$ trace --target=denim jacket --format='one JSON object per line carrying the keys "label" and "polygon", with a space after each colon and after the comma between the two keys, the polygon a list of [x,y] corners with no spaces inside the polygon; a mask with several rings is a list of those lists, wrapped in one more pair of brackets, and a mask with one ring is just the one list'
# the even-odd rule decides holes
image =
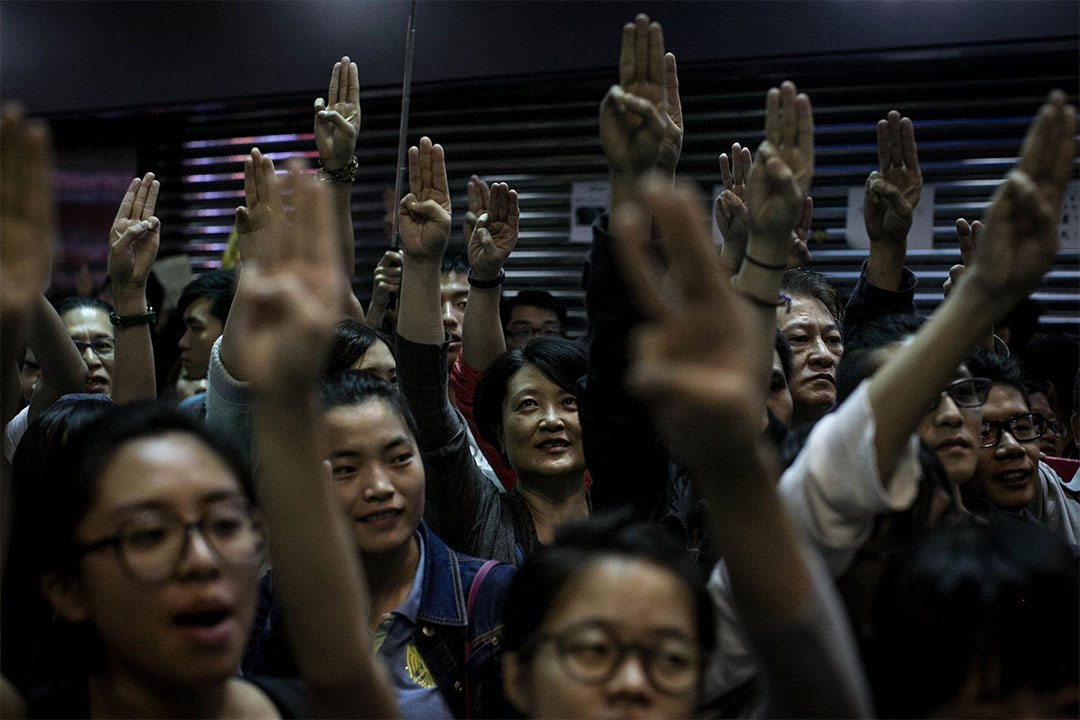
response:
{"label": "denim jacket", "polygon": [[[452,712],[459,718],[466,716],[466,684],[471,698],[469,717],[505,717],[512,713],[502,694],[501,658],[502,608],[504,598],[515,569],[503,564],[493,566],[476,593],[471,617],[466,618],[466,605],[470,586],[484,561],[452,551],[422,522],[419,528],[427,552],[420,606],[413,641]],[[280,606],[274,602],[272,571],[262,579],[255,621],[242,664],[243,674],[282,677],[300,677],[280,614]],[[463,673],[466,637],[470,647],[467,673]]]}

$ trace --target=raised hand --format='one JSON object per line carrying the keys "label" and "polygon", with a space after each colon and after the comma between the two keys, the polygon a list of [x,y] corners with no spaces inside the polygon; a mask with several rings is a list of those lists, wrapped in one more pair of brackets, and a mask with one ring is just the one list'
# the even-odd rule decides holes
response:
{"label": "raised hand", "polygon": [[809,233],[813,216],[813,197],[807,196],[804,201],[803,213],[793,232],[794,237],[790,254],[788,260],[788,268],[795,268],[804,266],[812,260],[812,255],[808,247]]}
{"label": "raised hand", "polygon": [[976,245],[973,262],[967,272],[970,276],[966,282],[975,281],[990,296],[1002,295],[1017,299],[1024,296],[1037,285],[1052,263],[1058,248],[1058,223],[1062,198],[1077,151],[1075,138],[1077,127],[1076,108],[1066,104],[1065,93],[1056,90],[1051,93],[1032,124],[1025,139],[1018,164],[995,193],[985,218],[986,232]]}
{"label": "raised hand", "polygon": [[0,265],[0,314],[11,317],[28,310],[49,282],[56,236],[52,179],[53,166],[51,138],[47,127],[42,122],[25,120],[21,106],[4,105],[0,115]]}
{"label": "raised hand", "polygon": [[154,214],[160,186],[153,173],[147,173],[142,179],[133,179],[122,201],[109,234],[109,252],[107,264],[113,295],[118,298],[125,296],[144,297],[147,279],[157,255],[160,239],[160,221]]}
{"label": "raised hand", "polygon": [[507,183],[496,183],[490,187],[490,198],[487,211],[479,216],[475,229],[468,240],[467,250],[469,262],[473,275],[480,280],[488,280],[497,278],[504,264],[516,245],[520,213],[516,190],[509,189]]}
{"label": "raised hand", "polygon": [[[746,305],[722,273],[696,194],[689,187],[665,188],[662,183],[650,182],[644,190],[645,209],[629,203],[616,209],[613,225],[627,283],[649,321],[639,331],[634,348],[634,361],[627,375],[629,388],[649,404],[661,431],[677,456],[698,465],[710,463],[711,454],[733,444],[747,441],[759,428],[764,406],[764,385],[749,349],[752,344]],[[650,225],[646,209],[651,212],[659,227],[659,248],[666,261],[666,270],[655,263],[650,240]]]}
{"label": "raised hand", "polygon": [[251,389],[256,395],[290,393],[303,397],[318,383],[327,351],[346,296],[347,284],[336,250],[330,217],[328,191],[324,185],[302,174],[302,164],[290,160],[289,171],[282,181],[285,190],[291,189],[295,210],[288,223],[275,223],[256,248],[259,252],[244,265],[229,321],[236,344],[244,350],[236,355],[236,374],[250,382]]}
{"label": "raised hand", "polygon": [[262,154],[258,148],[253,148],[249,156],[244,162],[244,175],[245,205],[236,209],[235,219],[237,231],[237,239],[241,261],[257,257],[260,238],[266,236],[275,226],[284,222],[285,216],[278,187],[278,181],[272,159]]}
{"label": "raised hand", "polygon": [[792,249],[795,229],[804,216],[807,208],[805,196],[792,169],[783,161],[770,142],[766,139],[759,147],[756,160],[747,183],[746,194],[746,203],[748,207],[748,222],[752,238],[767,243],[763,256],[754,259],[770,265],[786,265]]}
{"label": "raised hand", "polygon": [[389,300],[400,291],[402,270],[402,254],[394,250],[387,250],[380,260],[374,271],[372,305],[377,305],[384,310],[389,304]]}
{"label": "raised hand", "polygon": [[488,208],[490,191],[488,184],[476,175],[472,175],[467,185],[467,198],[468,208],[463,226],[463,242],[468,243],[472,235],[478,219]]}
{"label": "raised hand", "polygon": [[447,182],[444,151],[441,145],[433,145],[427,136],[421,138],[420,145],[411,147],[408,152],[410,193],[403,198],[399,206],[399,231],[402,251],[409,258],[440,261],[450,235],[451,205]]}
{"label": "raised hand", "polygon": [[634,22],[624,25],[619,67],[619,84],[611,87],[600,105],[600,138],[613,173],[639,175],[656,165],[662,165],[661,170],[673,173],[681,149],[682,137],[682,117],[679,102],[675,60],[673,55],[664,53],[662,29],[658,23],[650,23],[648,16],[639,13]]}
{"label": "raised hand", "polygon": [[738,269],[749,237],[749,230],[745,197],[745,183],[752,166],[752,158],[749,148],[744,148],[737,142],[732,144],[730,160],[726,152],[719,155],[719,162],[724,191],[717,197],[714,209],[715,218],[724,242],[723,254],[725,258],[725,262],[733,271]]}
{"label": "raised hand", "polygon": [[872,172],[867,179],[863,205],[864,220],[868,236],[872,242],[885,242],[896,245],[904,245],[912,220],[912,214],[921,194],[922,177],[919,165],[912,121],[895,110],[889,112],[886,120],[880,120],[877,125],[877,144],[880,169]]}
{"label": "raised hand", "polygon": [[790,169],[803,194],[808,193],[814,169],[814,128],[812,108],[808,96],[804,93],[798,93],[795,85],[790,81],[784,81],[779,89],[774,87],[768,91],[766,100],[765,141],[769,143],[779,157]]}
{"label": "raised hand", "polygon": [[345,56],[334,65],[326,99],[318,98],[314,104],[315,119],[314,124],[314,134],[321,162],[326,169],[333,170],[344,168],[352,162],[360,126],[360,115],[358,69],[356,63]]}
{"label": "raised hand", "polygon": [[949,271],[947,280],[943,283],[943,294],[946,298],[959,282],[967,267],[974,259],[976,246],[983,236],[985,228],[981,221],[975,221],[969,224],[965,218],[958,218],[955,224],[961,257],[961,263],[952,266]]}

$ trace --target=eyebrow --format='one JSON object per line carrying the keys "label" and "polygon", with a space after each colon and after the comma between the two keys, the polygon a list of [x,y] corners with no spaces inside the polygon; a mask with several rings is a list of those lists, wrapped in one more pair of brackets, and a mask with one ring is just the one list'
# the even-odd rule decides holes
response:
{"label": "eyebrow", "polygon": [[[172,505],[165,500],[149,499],[118,505],[110,510],[108,514],[115,515],[128,514],[133,511],[144,510],[166,510],[173,511]],[[244,494],[238,490],[217,490],[205,494],[199,498],[198,504],[205,505],[222,500],[244,498]]]}
{"label": "eyebrow", "polygon": [[[815,330],[819,327],[817,324],[809,322],[796,322],[785,326],[783,332],[786,332],[792,330]],[[830,322],[822,326],[823,332],[835,331],[839,333],[839,328],[834,322]]]}

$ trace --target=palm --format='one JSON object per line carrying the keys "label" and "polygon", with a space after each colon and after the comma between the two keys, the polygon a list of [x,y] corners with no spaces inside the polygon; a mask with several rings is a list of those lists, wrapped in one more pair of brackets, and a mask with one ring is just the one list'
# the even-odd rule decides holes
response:
{"label": "palm", "polygon": [[[159,246],[159,225],[138,235],[130,242],[113,245],[108,260],[108,272],[111,282],[117,287],[145,281],[149,274],[156,257]],[[125,232],[139,223],[128,221],[123,228]],[[122,231],[117,237],[118,241],[123,235]],[[114,225],[114,232],[118,225]]]}
{"label": "palm", "polygon": [[641,115],[619,108],[614,101],[608,102],[606,97],[601,106],[600,119],[600,136],[605,153],[612,163],[639,173],[643,172],[657,163],[665,134],[656,126],[645,121]]}
{"label": "palm", "polygon": [[318,151],[325,165],[334,169],[343,167],[350,162],[355,149],[360,125],[360,105],[354,102],[338,102],[326,107],[327,111],[336,113],[347,120],[352,131],[347,131],[340,125],[328,119],[315,117],[315,138]]}
{"label": "palm", "polygon": [[445,157],[442,145],[433,145],[427,136],[421,138],[420,144],[409,149],[408,155],[410,192],[402,201],[399,207],[399,226],[401,246],[405,254],[418,258],[430,258],[441,257],[450,235],[451,205],[446,174]]}

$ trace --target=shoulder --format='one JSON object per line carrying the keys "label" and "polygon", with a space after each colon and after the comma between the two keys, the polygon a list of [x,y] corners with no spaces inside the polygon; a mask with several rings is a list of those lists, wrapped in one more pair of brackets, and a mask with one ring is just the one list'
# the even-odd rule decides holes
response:
{"label": "shoulder", "polygon": [[266,718],[270,717],[289,718],[301,718],[307,716],[302,684],[299,680],[282,678],[272,678],[255,676],[243,679],[236,678],[231,681],[229,689],[230,694],[229,703],[231,707],[226,709],[226,713],[235,717],[246,718]]}

